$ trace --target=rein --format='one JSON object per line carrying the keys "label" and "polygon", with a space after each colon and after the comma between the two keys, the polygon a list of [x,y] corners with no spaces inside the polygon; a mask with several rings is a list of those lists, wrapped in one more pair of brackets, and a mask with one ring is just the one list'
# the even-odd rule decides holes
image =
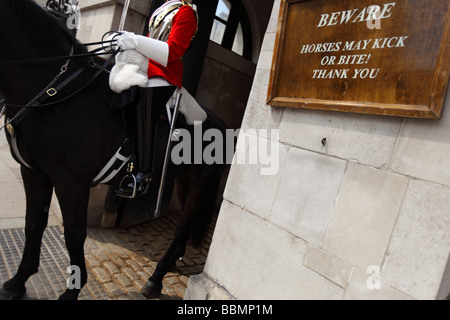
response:
{"label": "rein", "polygon": [[[26,112],[35,107],[45,107],[55,105],[65,101],[71,98],[79,93],[92,83],[101,73],[105,71],[108,66],[113,60],[115,56],[121,49],[113,49],[111,44],[116,40],[107,40],[109,41],[104,41],[85,44],[86,46],[100,44],[103,46],[87,53],[75,55],[73,53],[74,49],[72,45],[69,55],[65,56],[40,59],[31,59],[12,61],[1,61],[0,65],[9,64],[20,64],[41,63],[51,61],[66,59],[59,72],[51,82],[38,94],[29,102],[25,105],[13,105],[7,104],[3,98],[0,102],[3,106],[0,112],[0,119],[4,114],[7,106],[9,107],[22,108],[10,119],[6,119],[4,125],[0,127],[0,131],[6,127],[11,135],[14,135],[14,129],[12,122],[17,120]],[[63,88],[77,78],[88,69],[88,66],[99,70],[93,75],[89,81],[84,84],[81,88],[64,98],[54,102],[43,104],[47,99],[54,96]],[[89,65],[84,65],[72,74],[57,86],[53,87],[63,74],[67,72],[70,61],[74,58],[81,58],[83,57],[90,57]],[[100,66],[93,61],[92,57],[106,54],[111,54],[111,56]],[[111,43],[110,49],[106,51],[103,45],[105,43]],[[105,50],[104,52],[99,52],[103,50]]]}
{"label": "rein", "polygon": [[112,53],[110,52],[97,52],[103,50],[103,48],[99,48],[94,50],[87,53],[73,55],[67,56],[63,56],[44,58],[25,59],[21,60],[4,61],[0,61],[0,65],[16,65],[37,64],[41,64],[71,58],[71,59],[76,58],[80,58],[105,55]]}
{"label": "rein", "polygon": [[[122,33],[113,31],[109,31],[103,35],[101,41],[82,44],[85,46],[101,45],[101,47],[85,53],[75,55],[71,54],[66,56],[62,56],[43,58],[33,58],[17,60],[4,61],[0,61],[0,66],[5,65],[14,65],[35,64],[39,64],[61,60],[67,59],[80,58],[91,57],[96,56],[107,55],[113,53],[118,53],[121,49],[113,49],[114,44],[118,40],[114,39]],[[116,33],[111,40],[103,40],[105,36],[112,33]],[[109,44],[108,46],[104,46],[104,44]]]}

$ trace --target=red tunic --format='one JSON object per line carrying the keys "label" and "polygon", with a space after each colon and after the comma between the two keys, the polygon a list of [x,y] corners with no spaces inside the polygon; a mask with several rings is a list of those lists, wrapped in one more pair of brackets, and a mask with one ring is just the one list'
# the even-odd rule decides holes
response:
{"label": "red tunic", "polygon": [[167,43],[169,47],[168,65],[165,67],[150,59],[149,61],[148,74],[149,79],[156,76],[161,76],[168,80],[172,84],[181,88],[182,86],[183,68],[182,57],[190,45],[192,39],[197,29],[197,22],[195,14],[192,8],[188,5],[184,5],[179,10],[174,17],[172,21],[172,28]]}

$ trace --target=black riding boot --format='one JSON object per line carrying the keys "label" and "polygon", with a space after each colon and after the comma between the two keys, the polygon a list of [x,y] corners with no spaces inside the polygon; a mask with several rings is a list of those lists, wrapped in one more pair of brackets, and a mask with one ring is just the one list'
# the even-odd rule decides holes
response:
{"label": "black riding boot", "polygon": [[138,172],[127,177],[116,191],[116,195],[127,198],[132,198],[146,193],[150,184],[159,181],[162,170],[164,154],[160,154],[158,151],[160,145],[160,141],[167,141],[167,133],[162,135],[159,129],[157,132],[157,122],[160,120],[161,114],[165,113],[165,106],[175,89],[174,85],[167,87],[143,88],[141,94],[141,98],[136,108],[137,122],[136,144],[137,158],[137,162],[135,166]]}

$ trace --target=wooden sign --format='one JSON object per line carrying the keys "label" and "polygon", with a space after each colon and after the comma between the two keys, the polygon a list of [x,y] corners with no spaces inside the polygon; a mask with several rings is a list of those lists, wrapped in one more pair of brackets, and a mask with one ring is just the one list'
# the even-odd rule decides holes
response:
{"label": "wooden sign", "polygon": [[439,119],[442,115],[443,107],[449,79],[450,63],[450,0],[299,0],[282,0],[271,76],[268,95],[268,104],[275,106],[304,108],[420,118]]}

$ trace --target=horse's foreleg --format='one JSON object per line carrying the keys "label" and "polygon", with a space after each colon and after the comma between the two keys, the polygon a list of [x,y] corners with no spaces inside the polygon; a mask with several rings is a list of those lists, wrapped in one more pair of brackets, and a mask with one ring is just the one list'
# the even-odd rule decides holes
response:
{"label": "horse's foreleg", "polygon": [[49,205],[51,200],[53,187],[48,178],[28,168],[22,167],[21,171],[26,195],[26,209],[25,234],[26,238],[23,255],[20,265],[16,274],[13,278],[4,283],[3,287],[4,291],[3,294],[9,294],[13,298],[23,295],[26,291],[25,284],[29,277],[37,272],[39,267],[39,261],[42,237],[48,222]]}
{"label": "horse's foreleg", "polygon": [[58,298],[61,300],[76,300],[82,288],[87,283],[87,274],[84,255],[84,243],[86,238],[87,212],[90,186],[79,182],[69,178],[63,179],[62,177],[60,185],[55,185],[55,191],[59,201],[63,218],[65,242],[69,255],[73,274],[71,276],[72,281],[68,281],[68,286],[65,292]]}

